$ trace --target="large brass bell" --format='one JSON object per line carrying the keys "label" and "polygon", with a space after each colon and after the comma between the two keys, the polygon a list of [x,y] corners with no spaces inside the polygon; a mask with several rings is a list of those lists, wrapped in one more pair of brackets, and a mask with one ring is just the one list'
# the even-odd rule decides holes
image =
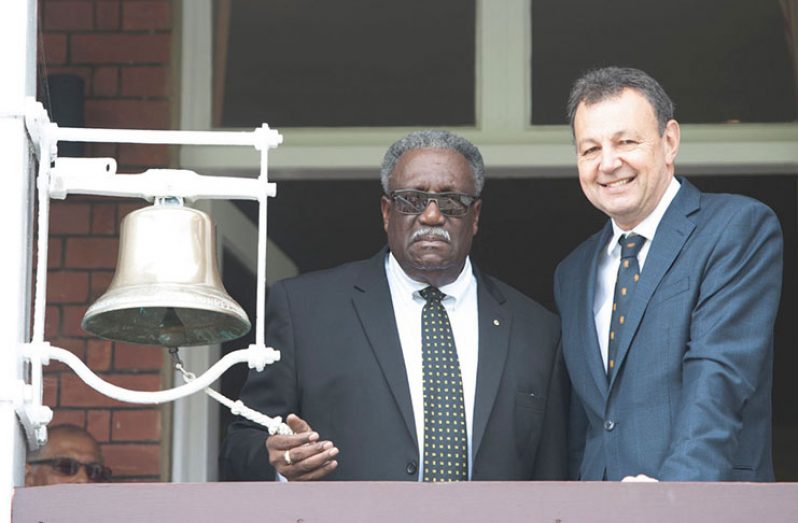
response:
{"label": "large brass bell", "polygon": [[214,225],[206,213],[182,206],[182,201],[173,199],[158,199],[155,205],[132,212],[122,221],[116,271],[108,289],[87,311],[82,322],[83,329],[100,337],[127,342],[172,347],[212,344],[237,338],[247,333],[251,325],[244,310],[227,293],[217,272]]}

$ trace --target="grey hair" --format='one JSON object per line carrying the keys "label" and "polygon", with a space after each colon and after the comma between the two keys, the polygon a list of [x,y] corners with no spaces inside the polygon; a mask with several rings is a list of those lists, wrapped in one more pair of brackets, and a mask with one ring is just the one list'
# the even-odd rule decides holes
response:
{"label": "grey hair", "polygon": [[654,110],[657,119],[660,135],[664,133],[668,121],[674,118],[674,104],[662,87],[656,80],[642,70],[615,66],[592,70],[586,73],[573,84],[567,104],[567,113],[572,132],[574,132],[574,120],[577,107],[584,102],[587,106],[621,95],[624,89],[633,89],[640,93],[648,100]]}
{"label": "grey hair", "polygon": [[380,172],[381,182],[384,192],[388,195],[390,188],[390,178],[400,157],[405,153],[411,150],[426,149],[442,149],[456,151],[466,158],[471,168],[476,190],[476,195],[480,195],[485,183],[485,169],[482,156],[477,147],[463,137],[444,130],[423,130],[414,132],[395,142],[390,146],[385,155],[382,163]]}

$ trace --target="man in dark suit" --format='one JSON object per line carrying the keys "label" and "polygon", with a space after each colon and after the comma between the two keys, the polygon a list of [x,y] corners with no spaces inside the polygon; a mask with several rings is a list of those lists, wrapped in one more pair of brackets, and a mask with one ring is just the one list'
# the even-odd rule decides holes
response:
{"label": "man in dark suit", "polygon": [[571,459],[575,475],[582,480],[718,480],[773,481],[771,450],[771,397],[774,324],[780,297],[783,242],[779,223],[774,213],[760,202],[741,196],[702,193],[683,178],[674,179],[674,163],[680,143],[680,127],[673,117],[673,104],[659,84],[643,71],[612,67],[589,72],[574,84],[569,101],[569,113],[575,141],[580,184],[589,201],[611,218],[604,228],[575,249],[556,269],[555,297],[562,319],[564,357],[573,387]]}
{"label": "man in dark suit", "polygon": [[285,416],[295,434],[270,436],[262,429],[240,418],[230,426],[221,454],[222,476],[234,480],[273,480],[276,472],[287,479],[386,480],[431,481],[564,479],[566,472],[565,433],[568,388],[559,348],[560,329],[556,316],[509,286],[475,269],[468,256],[480,216],[484,169],[480,152],[468,141],[447,131],[420,131],[399,140],[386,153],[381,172],[384,193],[380,204],[389,247],[369,259],[279,282],[271,288],[266,313],[268,344],[281,351],[281,361],[249,376],[241,395],[246,404],[269,415]]}

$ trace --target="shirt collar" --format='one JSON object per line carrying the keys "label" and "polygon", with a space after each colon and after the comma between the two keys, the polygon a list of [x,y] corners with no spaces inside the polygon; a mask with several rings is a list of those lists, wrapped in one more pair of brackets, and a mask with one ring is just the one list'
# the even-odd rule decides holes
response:
{"label": "shirt collar", "polygon": [[[430,285],[428,284],[416,281],[406,274],[390,251],[388,257],[387,267],[398,286],[402,295],[423,300],[418,292]],[[469,257],[467,256],[462,270],[455,281],[441,287],[439,290],[446,295],[445,300],[453,299],[455,303],[463,298],[467,291],[473,279],[473,272]]]}
{"label": "shirt collar", "polygon": [[680,183],[673,176],[666,191],[653,211],[635,227],[630,231],[625,231],[616,224],[615,220],[611,220],[613,231],[613,235],[606,248],[606,255],[611,256],[613,251],[618,245],[618,241],[620,237],[627,234],[634,233],[644,237],[650,243],[653,239],[660,222],[670,204],[680,189]]}

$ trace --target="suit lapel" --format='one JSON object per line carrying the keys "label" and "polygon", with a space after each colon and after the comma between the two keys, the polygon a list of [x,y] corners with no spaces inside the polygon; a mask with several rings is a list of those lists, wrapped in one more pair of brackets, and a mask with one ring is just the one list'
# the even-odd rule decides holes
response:
{"label": "suit lapel", "polygon": [[395,314],[384,268],[385,255],[387,251],[383,250],[370,260],[355,282],[352,300],[355,309],[374,353],[412,438],[418,447],[413,411],[403,354],[395,321]]}
{"label": "suit lapel", "polygon": [[699,191],[684,179],[680,179],[682,186],[658,225],[655,236],[648,253],[619,344],[617,362],[619,372],[615,372],[609,385],[611,389],[619,373],[624,361],[647,306],[665,274],[673,264],[696,225],[686,217],[699,208]]}
{"label": "suit lapel", "polygon": [[478,363],[475,395],[472,442],[472,457],[476,458],[499,388],[509,348],[509,334],[511,329],[512,315],[503,305],[506,300],[502,293],[476,269],[474,269],[478,284],[478,314],[479,322]]}

